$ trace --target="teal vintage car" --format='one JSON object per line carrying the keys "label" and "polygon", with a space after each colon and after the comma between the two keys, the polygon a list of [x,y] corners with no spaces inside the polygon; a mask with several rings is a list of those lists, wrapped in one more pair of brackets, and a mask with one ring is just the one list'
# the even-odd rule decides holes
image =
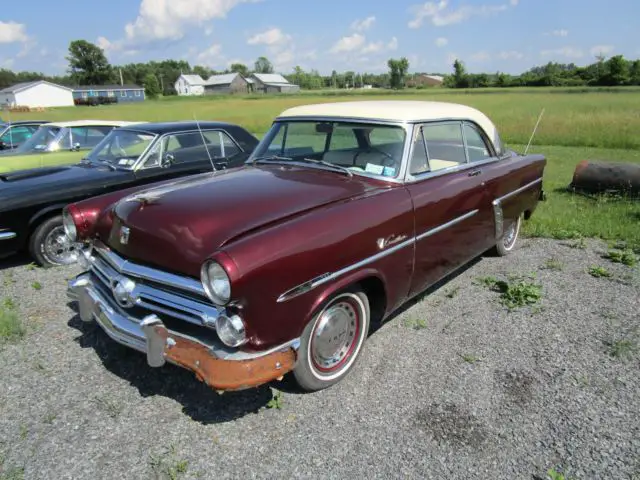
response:
{"label": "teal vintage car", "polygon": [[79,120],[64,122],[54,122],[41,125],[32,136],[17,148],[0,152],[0,173],[42,167],[77,163],[114,128],[139,123],[135,122],[104,120]]}

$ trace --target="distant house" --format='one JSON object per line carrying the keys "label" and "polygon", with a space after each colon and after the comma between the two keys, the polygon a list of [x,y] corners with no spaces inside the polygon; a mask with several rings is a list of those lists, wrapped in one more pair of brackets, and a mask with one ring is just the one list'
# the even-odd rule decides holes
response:
{"label": "distant house", "polygon": [[203,95],[205,82],[200,75],[181,74],[173,85],[178,95]]}
{"label": "distant house", "polygon": [[443,84],[444,80],[443,76],[436,75],[418,74],[413,76],[413,78],[408,79],[406,83],[407,87],[430,86],[439,86]]}
{"label": "distant house", "polygon": [[204,84],[204,94],[217,94],[234,93],[245,94],[250,92],[249,88],[250,84],[240,73],[229,73],[231,74],[213,75],[208,78]]}
{"label": "distant house", "polygon": [[74,105],[72,89],[43,80],[29,82],[19,83],[7,88],[0,90],[0,105],[10,106],[8,107],[23,106],[32,108],[41,107],[61,107]]}
{"label": "distant house", "polygon": [[290,83],[286,78],[279,74],[261,74],[255,73],[250,75],[249,79],[253,80],[253,91],[265,93],[294,93],[300,91],[300,86]]}
{"label": "distant house", "polygon": [[104,98],[108,98],[117,103],[145,101],[145,93],[143,87],[134,84],[124,85],[97,85],[79,86],[73,88],[73,99],[86,100],[93,97]]}

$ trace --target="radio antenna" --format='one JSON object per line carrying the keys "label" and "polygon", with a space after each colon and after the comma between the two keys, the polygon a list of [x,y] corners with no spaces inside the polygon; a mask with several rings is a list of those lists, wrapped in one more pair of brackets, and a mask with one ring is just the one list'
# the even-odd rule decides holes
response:
{"label": "radio antenna", "polygon": [[194,111],[194,119],[195,121],[202,140],[205,147],[206,152],[214,173],[214,175],[217,171],[213,160],[207,145],[207,143],[198,121]]}
{"label": "radio antenna", "polygon": [[543,108],[540,114],[533,130],[533,131],[526,148],[524,154],[526,156],[532,141],[539,125],[545,111],[545,108]]}

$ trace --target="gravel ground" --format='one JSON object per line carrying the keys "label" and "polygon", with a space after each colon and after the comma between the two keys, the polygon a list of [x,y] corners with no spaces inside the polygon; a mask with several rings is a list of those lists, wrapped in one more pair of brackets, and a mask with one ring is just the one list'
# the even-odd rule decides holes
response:
{"label": "gravel ground", "polygon": [[[0,263],[4,296],[15,300],[30,332],[20,343],[0,347],[0,370],[4,382],[0,393],[0,479],[24,467],[24,479],[103,478],[378,478],[543,479],[550,467],[576,478],[640,478],[640,387],[638,382],[640,327],[640,269],[612,263],[600,257],[607,245],[590,240],[585,248],[571,248],[567,242],[527,239],[507,258],[484,258],[394,316],[369,338],[359,362],[349,376],[330,390],[300,395],[283,382],[248,391],[218,395],[200,384],[190,373],[171,366],[150,370],[142,355],[115,344],[95,326],[84,326],[66,301],[64,281],[75,273],[75,267],[48,271]],[[477,279],[532,274],[543,287],[540,303],[510,311],[500,303],[500,294]],[[614,276],[597,279],[586,272],[593,265],[604,265]],[[281,408],[267,408],[268,401],[280,391]]]}

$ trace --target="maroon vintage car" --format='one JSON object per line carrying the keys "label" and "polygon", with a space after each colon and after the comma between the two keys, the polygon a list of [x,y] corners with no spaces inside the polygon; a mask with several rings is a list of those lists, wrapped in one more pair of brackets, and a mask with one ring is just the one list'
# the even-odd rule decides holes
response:
{"label": "maroon vintage car", "polygon": [[69,282],[69,296],[77,301],[82,320],[99,324],[112,339],[146,354],[149,366],[158,367],[168,361],[194,371],[198,378],[218,390],[242,389],[263,384],[291,372],[303,390],[320,390],[340,380],[353,368],[372,323],[381,321],[403,303],[489,248],[504,256],[514,248],[523,218],[529,219],[543,195],[542,178],[546,160],[542,155],[523,156],[505,149],[494,124],[480,111],[463,105],[416,101],[372,101],[322,104],[291,108],[279,116],[244,166],[101,196],[68,206],[64,214],[67,236],[87,243],[81,261],[87,271]]}

